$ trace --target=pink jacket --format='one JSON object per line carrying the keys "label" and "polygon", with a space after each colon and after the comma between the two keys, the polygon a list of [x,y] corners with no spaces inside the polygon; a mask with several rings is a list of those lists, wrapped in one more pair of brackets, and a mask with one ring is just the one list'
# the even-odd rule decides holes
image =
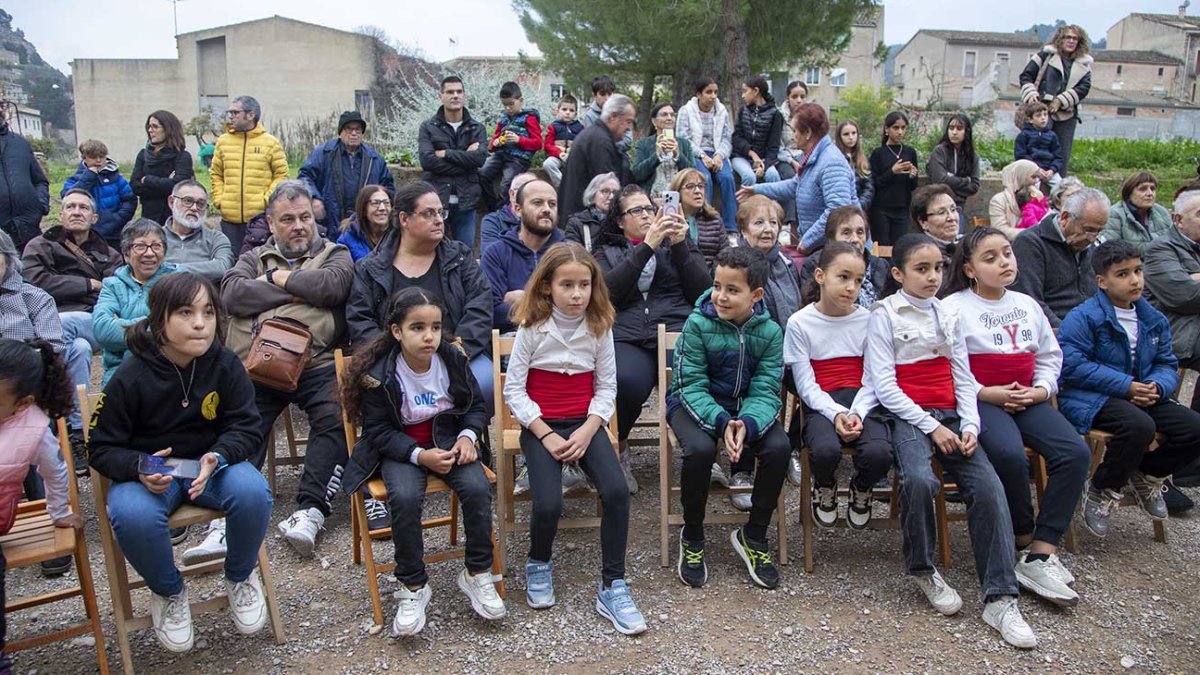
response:
{"label": "pink jacket", "polygon": [[1032,200],[1022,207],[1022,216],[1017,227],[1023,229],[1037,225],[1049,211],[1048,203],[1046,196],[1038,200]]}
{"label": "pink jacket", "polygon": [[52,519],[57,520],[69,514],[65,464],[58,455],[58,445],[53,434],[49,430],[49,420],[45,412],[35,405],[30,406],[0,423],[0,534],[7,533],[11,529],[15,516],[16,506],[23,494],[23,482],[30,466],[35,464],[47,487],[47,506]]}

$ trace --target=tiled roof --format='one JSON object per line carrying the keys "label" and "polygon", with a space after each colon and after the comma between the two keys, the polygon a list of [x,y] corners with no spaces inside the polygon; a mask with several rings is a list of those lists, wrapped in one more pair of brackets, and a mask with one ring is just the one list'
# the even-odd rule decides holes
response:
{"label": "tiled roof", "polygon": [[1179,65],[1183,62],[1178,59],[1155,51],[1139,50],[1106,50],[1096,50],[1091,53],[1095,60],[1099,62],[1138,63],[1174,65]]}
{"label": "tiled roof", "polygon": [[1132,16],[1159,23],[1176,28],[1185,29],[1200,29],[1200,16],[1190,15],[1180,16],[1176,14],[1135,13],[1130,15]]}
{"label": "tiled roof", "polygon": [[918,32],[932,37],[954,43],[963,43],[1029,47],[1040,47],[1044,43],[1036,37],[1025,34],[999,32],[975,31],[938,30],[923,29]]}

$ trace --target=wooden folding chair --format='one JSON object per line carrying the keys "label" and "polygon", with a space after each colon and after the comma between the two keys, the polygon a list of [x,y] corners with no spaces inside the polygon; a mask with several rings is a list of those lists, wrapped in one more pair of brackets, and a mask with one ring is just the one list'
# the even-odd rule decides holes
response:
{"label": "wooden folding chair", "polygon": [[[672,526],[683,525],[683,514],[672,512],[671,504],[679,500],[681,488],[670,483],[673,470],[673,448],[679,444],[668,422],[666,412],[666,400],[673,374],[673,368],[667,354],[673,352],[680,336],[679,332],[668,332],[664,324],[658,324],[657,339],[658,380],[657,389],[659,416],[660,525],[661,566],[666,567],[670,565],[670,531]],[[776,526],[779,545],[779,564],[788,565],[787,523],[786,512],[786,485],[779,495],[776,513]],[[730,513],[706,513],[705,524],[745,524],[747,516],[744,512]],[[709,495],[753,494],[753,486],[737,487],[710,487]],[[779,423],[784,423],[785,416],[781,414]],[[722,444],[718,438],[718,448]]]}
{"label": "wooden folding chair", "polygon": [[[378,579],[378,575],[394,571],[396,562],[382,563],[376,562],[371,542],[379,540],[391,541],[391,526],[374,530],[369,529],[364,497],[361,490],[356,490],[351,494],[352,558],[355,564],[365,564],[375,624],[384,625],[384,617]],[[449,513],[443,516],[423,519],[421,525],[423,530],[448,526],[451,549],[425,555],[423,559],[426,564],[464,558],[465,550],[458,546],[458,501],[456,493],[438,476],[431,474],[427,477],[426,495],[449,492]],[[365,485],[372,498],[386,503],[388,499],[386,484],[378,474],[368,479]],[[492,571],[498,593],[503,599],[505,592],[500,555],[493,535],[493,560]],[[343,408],[342,419],[347,448],[352,453],[359,436],[357,425],[349,419]],[[344,385],[348,363],[341,349],[334,353],[337,383]],[[496,476],[485,464],[481,464],[490,483],[495,484]]]}
{"label": "wooden folding chair", "polygon": [[[135,615],[132,604],[131,591],[147,586],[143,579],[130,576],[123,553],[120,548],[107,514],[107,497],[110,481],[93,468],[91,473],[95,505],[110,586],[114,615],[124,672],[129,675],[134,672],[132,655],[129,642],[129,633],[152,626],[151,614]],[[285,637],[273,578],[264,540],[258,552],[258,568],[261,575],[262,586],[276,643],[284,644]],[[224,517],[223,511],[183,503],[168,519],[168,528],[175,528],[212,521]],[[223,610],[229,605],[228,596],[223,593],[205,600],[190,602],[192,616]],[[221,559],[178,568],[185,579],[192,576],[223,570],[225,560]],[[85,420],[91,419],[92,413],[100,398],[101,394],[89,395],[81,384],[78,389],[81,414]],[[85,438],[90,434],[89,425],[84,425]]]}
{"label": "wooden folding chair", "polygon": [[[18,503],[15,522],[9,532],[0,537],[7,569],[11,570],[68,555],[73,557],[79,584],[40,595],[8,598],[5,607],[7,615],[23,610],[77,597],[82,599],[87,621],[37,635],[8,642],[6,647],[11,652],[42,646],[91,632],[94,638],[99,672],[105,675],[109,672],[102,629],[84,533],[73,529],[55,527],[46,508],[46,499]],[[59,448],[66,466],[71,511],[82,517],[72,455],[65,422],[59,418],[57,425]]]}
{"label": "wooden folding chair", "polygon": [[891,245],[875,244],[871,250],[871,254],[875,257],[886,259],[891,259],[893,248]]}
{"label": "wooden folding chair", "polygon": [[[813,499],[812,474],[809,450],[808,446],[802,445],[800,451],[802,469],[800,491],[800,508],[806,573],[814,572],[814,534],[816,523],[812,509]],[[899,472],[893,472],[891,489],[877,489],[872,487],[872,499],[887,498],[889,505],[889,516],[871,516],[866,528],[879,530],[900,528],[899,485]],[[796,422],[791,422],[789,428],[803,428],[803,414],[800,402],[796,396],[789,393],[787,397],[787,406]],[[841,486],[837,491],[838,498],[849,499],[849,486]],[[851,447],[842,447],[842,457],[853,457],[857,451]],[[848,528],[847,522],[839,518],[834,527]]]}
{"label": "wooden folding chair", "polygon": [[[307,446],[308,436],[299,436],[295,430],[294,420],[291,411],[292,405],[285,406],[280,417],[267,435],[266,444],[266,462],[268,483],[272,494],[276,494],[276,468],[282,466],[295,466],[304,464],[305,457],[297,451],[302,446]],[[277,456],[276,440],[277,436],[275,429],[280,422],[283,426],[288,454],[284,456]]]}
{"label": "wooden folding chair", "polygon": [[[516,458],[522,454],[520,443],[521,426],[512,415],[511,410],[504,399],[503,390],[507,375],[501,368],[502,359],[511,355],[515,338],[500,336],[499,329],[492,332],[493,394],[495,401],[494,429],[493,436],[499,443],[496,455],[497,479],[497,510],[499,517],[499,550],[502,556],[506,556],[509,537],[516,533],[529,531],[529,522],[516,520],[516,502],[528,502],[531,498],[529,491],[515,496]],[[596,516],[562,517],[559,521],[558,530],[571,529],[598,528],[601,522],[602,506],[597,491],[590,489],[582,492],[566,495],[565,499],[590,499],[595,501]],[[615,451],[619,456],[619,446],[617,438],[617,420],[615,412],[605,430]]]}

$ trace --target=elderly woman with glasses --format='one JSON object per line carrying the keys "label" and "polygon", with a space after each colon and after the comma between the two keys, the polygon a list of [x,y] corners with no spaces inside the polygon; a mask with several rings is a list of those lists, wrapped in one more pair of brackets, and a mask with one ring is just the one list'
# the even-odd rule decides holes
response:
{"label": "elderly woman with glasses", "polygon": [[695,242],[710,268],[717,254],[729,245],[729,235],[718,211],[706,201],[706,187],[707,177],[695,167],[689,167],[677,173],[669,186],[670,190],[679,192],[682,211],[688,226],[688,236]]}
{"label": "elderly woman with glasses", "polygon": [[567,240],[579,243],[591,253],[599,234],[601,225],[609,209],[614,197],[620,189],[620,183],[616,173],[608,172],[595,176],[586,187],[583,194],[584,209],[570,216],[564,229],[564,235]]}
{"label": "elderly woman with glasses", "polygon": [[[945,269],[949,269],[950,261],[958,245],[959,233],[959,220],[958,209],[952,190],[946,184],[934,184],[921,187],[914,191],[910,207],[911,218],[922,231],[933,239],[942,253]],[[944,275],[943,288],[950,279],[952,275]]]}
{"label": "elderly woman with glasses", "polygon": [[164,276],[177,270],[173,264],[164,263],[167,243],[163,229],[157,222],[143,217],[130,222],[122,231],[120,246],[126,264],[118,268],[113,275],[103,280],[99,297],[93,311],[93,333],[102,350],[102,386],[106,384],[128,354],[124,329],[149,315],[147,300],[151,288]]}
{"label": "elderly woman with glasses", "polygon": [[669,331],[680,331],[699,295],[712,284],[712,277],[696,244],[688,235],[688,225],[682,214],[663,214],[638,185],[627,185],[615,198],[602,227],[594,254],[604,274],[610,297],[617,313],[613,333],[617,371],[617,413],[622,467],[631,492],[637,492],[637,483],[629,469],[628,436],[655,383],[659,366],[656,355],[657,325],[662,322]]}
{"label": "elderly woman with glasses", "polygon": [[632,179],[646,192],[657,199],[665,189],[676,189],[669,187],[678,171],[694,166],[694,155],[689,139],[675,136],[676,111],[670,103],[657,103],[650,114],[654,130],[634,145],[634,155],[631,167]]}

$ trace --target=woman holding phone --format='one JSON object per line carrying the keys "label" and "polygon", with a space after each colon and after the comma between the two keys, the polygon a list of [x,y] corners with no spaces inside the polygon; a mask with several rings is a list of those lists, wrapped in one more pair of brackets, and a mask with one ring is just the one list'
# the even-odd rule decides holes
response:
{"label": "woman holding phone", "polygon": [[688,227],[688,235],[697,245],[710,269],[717,254],[729,245],[729,235],[718,211],[707,202],[705,196],[706,176],[696,168],[690,167],[677,173],[669,186],[668,194],[674,194]]}
{"label": "woman holding phone", "polygon": [[676,112],[671,103],[657,103],[650,112],[654,130],[635,144],[631,170],[632,180],[653,197],[659,197],[668,187],[679,171],[694,166],[694,156],[691,144],[687,138],[675,136]]}
{"label": "woman holding phone", "polygon": [[[273,501],[264,478],[246,458],[261,446],[260,417],[254,402],[254,389],[239,359],[216,340],[220,313],[213,284],[195,273],[183,272],[165,276],[148,293],[149,315],[127,329],[126,342],[132,355],[121,364],[106,387],[92,420],[90,465],[111,481],[107,509],[116,538],[129,562],[150,588],[152,625],[159,643],[170,652],[186,652],[193,647],[193,629],[187,590],[173,559],[167,524],[168,516],[185,503],[222,510],[227,514],[225,584],[236,631],[249,636],[265,626],[267,608],[256,566],[258,551],[265,536]],[[190,460],[182,470],[196,475],[191,480],[155,472],[149,457]]]}

